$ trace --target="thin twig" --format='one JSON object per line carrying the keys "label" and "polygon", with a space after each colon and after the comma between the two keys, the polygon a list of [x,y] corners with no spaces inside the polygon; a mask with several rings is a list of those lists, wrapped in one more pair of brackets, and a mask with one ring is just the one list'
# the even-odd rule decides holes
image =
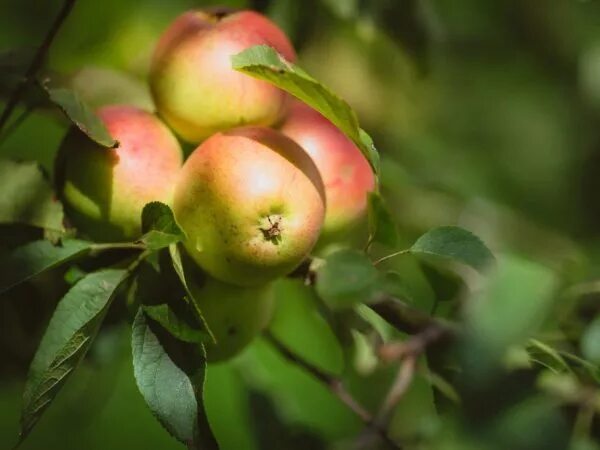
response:
{"label": "thin twig", "polygon": [[392,440],[385,429],[380,427],[370,412],[363,407],[345,388],[341,379],[334,375],[324,371],[297,355],[271,333],[266,331],[265,337],[282,356],[290,362],[300,367],[307,372],[324,385],[335,395],[369,427],[375,431],[390,447],[397,450],[401,449],[400,445]]}
{"label": "thin twig", "polygon": [[416,334],[426,329],[432,324],[438,324],[443,327],[451,329],[451,325],[434,318],[428,314],[407,304],[400,300],[393,297],[385,296],[374,303],[367,305],[374,311],[389,323],[400,331],[409,334]]}
{"label": "thin twig", "polygon": [[417,355],[411,355],[406,357],[401,364],[396,377],[381,406],[377,416],[377,423],[383,427],[387,427],[391,419],[395,407],[400,401],[407,391],[411,384],[415,373],[417,359]]}
{"label": "thin twig", "polygon": [[452,329],[446,328],[439,323],[433,323],[422,331],[405,341],[392,342],[384,345],[380,348],[379,353],[381,359],[388,362],[405,358],[418,356],[424,352],[428,346],[440,341],[448,336]]}
{"label": "thin twig", "polygon": [[408,390],[414,377],[419,356],[425,352],[428,346],[437,342],[448,335],[450,329],[441,323],[432,320],[424,329],[407,340],[402,342],[394,342],[384,345],[380,348],[378,353],[382,360],[387,361],[401,360],[396,377],[381,405],[377,417],[377,424],[382,427],[387,427],[392,417],[394,409]]}
{"label": "thin twig", "polygon": [[44,39],[38,48],[23,78],[19,83],[9,98],[0,118],[0,130],[2,130],[8,121],[21,96],[39,70],[43,63],[45,56],[60,28],[75,4],[76,0],[65,0],[63,5]]}

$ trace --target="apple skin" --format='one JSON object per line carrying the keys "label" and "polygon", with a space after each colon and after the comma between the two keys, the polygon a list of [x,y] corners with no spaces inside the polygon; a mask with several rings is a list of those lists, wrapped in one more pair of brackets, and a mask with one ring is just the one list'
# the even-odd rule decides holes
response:
{"label": "apple skin", "polygon": [[325,215],[325,194],[318,170],[309,156],[299,145],[276,130],[262,127],[244,127],[216,134],[208,139],[193,152],[183,166],[176,184],[173,205],[175,217],[187,235],[184,245],[195,262],[212,276],[223,281],[242,286],[257,286],[287,274],[299,265],[310,252],[318,238]]}
{"label": "apple skin", "polygon": [[211,277],[205,276],[199,284],[196,279],[188,283],[197,306],[201,311],[217,342],[205,344],[208,362],[213,363],[228,360],[240,352],[259,334],[266,328],[272,317],[274,309],[274,294],[270,284],[250,288],[231,285],[217,280]]}
{"label": "apple skin", "polygon": [[254,45],[269,45],[290,61],[294,61],[296,56],[292,45],[283,32],[267,18],[253,11],[224,12],[224,10],[189,11],[178,17],[161,36],[153,55],[150,72],[150,86],[159,114],[183,139],[193,143],[198,143],[216,132],[240,126],[253,125],[271,126],[280,120],[286,111],[288,95],[271,84],[236,71],[231,66],[230,57]]}
{"label": "apple skin", "polygon": [[332,242],[355,239],[365,227],[367,211],[367,193],[375,189],[375,178],[370,165],[357,146],[327,119],[318,112],[300,101],[294,101],[290,106],[290,111],[280,130],[284,134],[296,141],[311,157],[319,170],[324,183],[327,202],[327,209],[319,246]]}
{"label": "apple skin", "polygon": [[145,204],[152,201],[159,201],[170,204],[177,175],[182,165],[183,155],[178,141],[165,125],[153,114],[132,106],[114,105],[101,108],[96,112],[114,139],[119,142],[119,147],[112,149],[101,147],[75,128],[71,129],[61,144],[56,161],[55,171],[58,191],[64,203],[68,217],[81,231],[98,241],[112,241],[131,240],[141,236],[141,213]]}

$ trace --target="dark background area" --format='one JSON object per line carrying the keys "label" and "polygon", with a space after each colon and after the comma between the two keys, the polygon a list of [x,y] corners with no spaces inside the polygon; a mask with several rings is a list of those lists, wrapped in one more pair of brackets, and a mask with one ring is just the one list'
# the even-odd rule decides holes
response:
{"label": "dark background area", "polygon": [[[501,268],[484,294],[512,306],[471,325],[494,342],[512,343],[511,325],[549,291],[555,301],[547,313],[550,325],[539,334],[578,355],[579,335],[600,312],[597,286],[576,306],[557,307],[567,286],[599,278],[600,265],[600,2],[593,0],[275,0],[202,2],[181,0],[79,0],[50,50],[47,66],[56,79],[76,89],[91,106],[122,102],[153,108],[145,79],[154,42],[172,19],[187,9],[216,4],[254,8],[266,13],[288,32],[299,52],[299,65],[350,103],[381,152],[383,193],[398,224],[401,238],[407,245],[430,227],[455,224],[479,234],[499,257]],[[461,359],[467,367],[454,386],[464,396],[461,404],[452,408],[425,372],[417,378],[394,414],[391,430],[415,448],[465,449],[486,448],[595,450],[593,418],[583,432],[577,426],[580,410],[559,396],[543,395],[545,383],[538,372],[513,371],[510,376],[466,388],[471,381],[486,378],[477,369],[483,353],[466,345]],[[209,418],[224,449],[293,449],[348,448],[364,425],[320,384],[283,360],[261,339],[230,363],[208,367],[207,399]],[[87,359],[22,449],[182,449],[158,424],[137,392],[132,374],[127,326],[116,319],[105,328]],[[0,448],[10,448],[17,434],[21,392],[30,358],[62,289],[61,274],[40,279],[11,292],[0,304]],[[277,287],[279,309],[271,329],[308,359],[325,368],[340,372],[343,354],[330,329],[316,313],[310,292],[296,280],[283,280]],[[51,175],[53,157],[69,124],[55,111],[35,110],[0,145],[1,156],[39,161]],[[62,2],[55,0],[3,0],[0,5],[0,50],[38,46]],[[354,371],[347,378],[357,396],[374,409],[396,372],[390,367],[372,368],[368,353],[361,354],[357,343]],[[389,262],[411,289],[416,306],[429,311],[446,292],[443,284],[410,258]],[[390,336],[395,332],[381,322],[382,334]],[[552,326],[574,316],[567,326]]]}

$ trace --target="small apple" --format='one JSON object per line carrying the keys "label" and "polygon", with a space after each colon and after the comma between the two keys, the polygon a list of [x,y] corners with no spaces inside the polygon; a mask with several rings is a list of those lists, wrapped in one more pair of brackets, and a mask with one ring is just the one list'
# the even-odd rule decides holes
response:
{"label": "small apple", "polygon": [[200,283],[194,280],[188,282],[195,301],[202,313],[216,340],[216,344],[212,343],[206,344],[207,361],[212,363],[227,360],[239,353],[267,326],[273,314],[274,296],[270,285],[249,288],[236,286],[221,282],[211,277],[205,276]]}
{"label": "small apple", "polygon": [[297,142],[311,157],[319,170],[324,183],[327,202],[327,209],[319,245],[353,237],[365,223],[367,207],[367,193],[375,188],[375,179],[369,163],[355,144],[327,119],[314,109],[299,101],[294,101],[291,105],[289,114],[282,126],[280,131]]}
{"label": "small apple", "polygon": [[244,127],[215,134],[198,147],[185,162],[176,184],[173,205],[174,215],[188,236],[184,245],[195,262],[211,275],[223,281],[242,286],[260,285],[287,274],[297,267],[309,253],[318,239],[325,213],[325,198],[322,181],[315,165],[306,152],[296,143],[275,130],[262,127]]}
{"label": "small apple", "polygon": [[269,45],[290,61],[295,61],[295,51],[283,31],[261,14],[251,11],[235,11],[223,9],[189,11],[178,17],[163,34],[156,47],[152,60],[150,72],[150,86],[159,113],[180,136],[190,142],[197,143],[216,132],[244,125],[272,125],[282,118],[286,108],[288,95],[271,84],[238,72],[231,67],[230,57],[254,45]]}
{"label": "small apple", "polygon": [[75,128],[70,130],[61,145],[56,161],[56,176],[58,191],[63,200],[68,216],[77,227],[95,240],[102,241],[130,240],[139,237],[141,230],[141,213],[145,204],[152,201],[159,201],[170,204],[177,174],[181,167],[183,157],[179,143],[166,126],[153,114],[131,106],[118,105],[104,107],[98,110],[97,114],[119,146],[113,149],[101,147]]}

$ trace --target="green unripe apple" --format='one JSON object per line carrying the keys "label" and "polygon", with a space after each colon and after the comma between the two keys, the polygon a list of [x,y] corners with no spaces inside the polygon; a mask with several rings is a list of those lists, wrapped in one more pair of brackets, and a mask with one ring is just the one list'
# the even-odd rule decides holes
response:
{"label": "green unripe apple", "polygon": [[327,209],[319,245],[348,240],[356,240],[362,234],[366,235],[367,194],[375,188],[375,178],[370,165],[357,146],[334,125],[318,112],[300,101],[294,101],[280,131],[294,140],[309,154],[318,168],[324,183],[327,202]]}
{"label": "green unripe apple", "polygon": [[182,164],[182,153],[179,143],[166,126],[153,114],[131,106],[105,106],[96,112],[114,139],[119,142],[119,147],[112,149],[101,147],[75,128],[69,131],[61,145],[56,162],[56,175],[58,191],[64,203],[69,219],[83,232],[98,241],[132,240],[140,236],[141,230],[141,213],[145,204],[156,200],[170,205],[176,178]]}
{"label": "green unripe apple", "polygon": [[287,94],[272,85],[236,71],[231,66],[230,57],[254,45],[269,45],[290,61],[295,61],[295,52],[285,33],[267,18],[253,11],[231,11],[221,9],[202,11],[189,11],[178,17],[161,36],[154,53],[150,71],[150,87],[159,113],[180,136],[189,142],[198,143],[215,132],[245,125],[272,125],[282,117],[286,108]]}
{"label": "green unripe apple", "polygon": [[199,308],[202,312],[204,318],[218,342],[206,344],[207,358],[208,362],[217,362],[227,360],[241,352],[268,324],[273,314],[274,296],[270,285],[250,288],[244,288],[224,283],[206,275],[200,283],[196,280],[189,283],[190,289]]}
{"label": "green unripe apple", "polygon": [[175,217],[186,233],[187,239],[184,244],[191,257],[209,274],[223,281],[242,286],[254,286],[263,284],[292,271],[307,257],[318,238],[325,214],[325,194],[318,170],[308,154],[296,143],[275,130],[261,127],[246,127],[219,133],[208,139],[193,152],[183,166],[176,184],[173,205]]}

